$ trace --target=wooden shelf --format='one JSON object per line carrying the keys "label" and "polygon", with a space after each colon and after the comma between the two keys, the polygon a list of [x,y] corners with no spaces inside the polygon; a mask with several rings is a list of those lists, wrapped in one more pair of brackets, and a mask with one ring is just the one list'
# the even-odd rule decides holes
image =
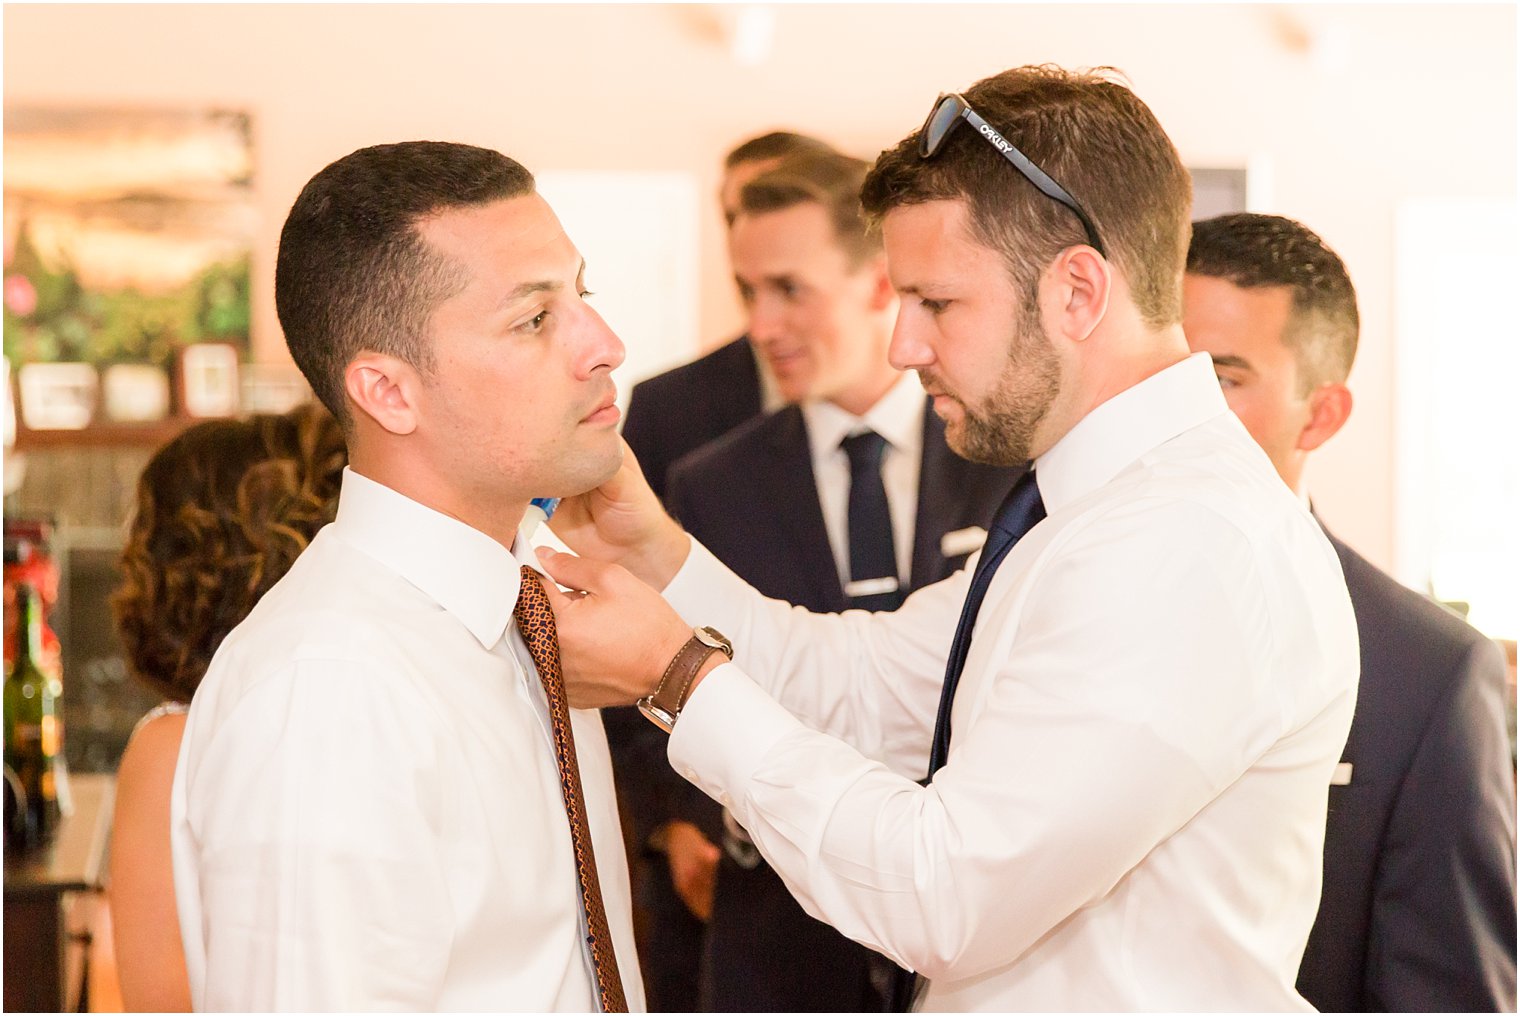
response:
{"label": "wooden shelf", "polygon": [[82,429],[66,430],[34,430],[17,421],[15,452],[71,448],[156,447],[168,441],[199,420],[185,416],[174,416],[162,420],[143,423],[118,423],[110,422],[94,423]]}

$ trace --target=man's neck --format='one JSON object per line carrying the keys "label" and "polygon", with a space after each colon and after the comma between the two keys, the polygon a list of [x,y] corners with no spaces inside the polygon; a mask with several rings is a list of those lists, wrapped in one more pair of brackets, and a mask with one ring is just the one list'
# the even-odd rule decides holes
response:
{"label": "man's neck", "polygon": [[1110,343],[1110,351],[1100,351],[1101,359],[1089,360],[1092,367],[1086,380],[1086,397],[1079,400],[1067,430],[1099,406],[1161,372],[1187,359],[1191,354],[1179,324],[1161,330],[1133,337],[1122,343]]}
{"label": "man's neck", "polygon": [[901,373],[889,367],[884,373],[875,373],[853,386],[847,391],[830,396],[826,400],[846,412],[858,417],[870,412],[892,389],[902,377]]}
{"label": "man's neck", "polygon": [[349,466],[353,471],[422,505],[458,521],[486,535],[509,550],[513,547],[519,526],[528,507],[528,499],[505,499],[488,510],[477,506],[468,497],[449,493],[430,469],[411,467],[380,456],[366,455],[351,449]]}
{"label": "man's neck", "polygon": [[1077,377],[1063,379],[1062,391],[1046,418],[1048,425],[1031,448],[1032,458],[1037,459],[1056,445],[1068,433],[1097,408],[1122,393],[1186,359],[1191,355],[1179,324],[1160,331],[1133,335],[1123,342],[1106,341],[1101,347],[1084,350],[1084,358],[1075,367],[1068,365],[1067,371],[1077,371]]}

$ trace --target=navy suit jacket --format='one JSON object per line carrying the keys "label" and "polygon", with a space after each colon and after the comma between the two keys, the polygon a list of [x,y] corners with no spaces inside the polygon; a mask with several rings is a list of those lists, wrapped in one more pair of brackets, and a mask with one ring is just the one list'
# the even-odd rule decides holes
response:
{"label": "navy suit jacket", "polygon": [[[686,530],[762,594],[821,612],[848,610],[818,499],[805,422],[800,408],[790,405],[769,416],[751,421],[675,463],[669,475],[666,506]],[[907,592],[949,576],[966,562],[965,553],[947,559],[940,551],[944,534],[973,526],[985,526],[1022,471],[971,463],[955,455],[945,442],[943,421],[926,407],[912,557]]]}
{"label": "navy suit jacket", "polygon": [[[761,593],[823,613],[848,609],[818,498],[804,416],[797,406],[788,406],[769,416],[753,420],[679,460],[670,471],[665,504],[691,534]],[[702,975],[702,1006],[715,1011],[881,1011],[891,964],[807,915],[765,863],[746,869],[725,855],[720,865]],[[908,592],[946,577],[965,564],[965,552],[947,558],[940,549],[943,535],[974,526],[985,528],[1021,472],[971,463],[954,455],[945,442],[943,423],[926,405]],[[699,825],[717,842],[722,810],[665,766],[659,775],[680,818]]]}
{"label": "navy suit jacket", "polygon": [[656,495],[664,499],[669,468],[677,459],[760,414],[763,405],[756,355],[747,336],[742,336],[696,360],[639,383],[632,390],[622,433]]}
{"label": "navy suit jacket", "polygon": [[1331,535],[1342,565],[1359,629],[1362,668],[1356,710],[1343,760],[1352,766],[1349,784],[1330,787],[1322,901],[1300,971],[1298,988],[1310,1003],[1325,1011],[1511,1011],[1516,1007],[1516,896],[1515,783],[1504,716],[1506,667],[1496,644],[1432,601],[1402,586]]}

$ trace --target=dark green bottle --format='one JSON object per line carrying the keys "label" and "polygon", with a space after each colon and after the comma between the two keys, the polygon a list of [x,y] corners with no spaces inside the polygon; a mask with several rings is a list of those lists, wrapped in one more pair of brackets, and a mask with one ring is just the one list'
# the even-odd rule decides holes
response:
{"label": "dark green bottle", "polygon": [[51,834],[60,816],[58,771],[61,732],[56,701],[62,689],[57,677],[42,669],[42,621],[40,596],[31,585],[23,583],[16,587],[17,633],[16,654],[4,684],[5,763],[17,776],[25,796],[24,837],[29,843],[40,840]]}

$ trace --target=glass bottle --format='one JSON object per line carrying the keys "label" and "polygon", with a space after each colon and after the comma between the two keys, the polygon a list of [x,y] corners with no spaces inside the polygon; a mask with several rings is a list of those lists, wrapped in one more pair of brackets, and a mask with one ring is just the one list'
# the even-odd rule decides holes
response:
{"label": "glass bottle", "polygon": [[60,818],[59,781],[61,734],[57,705],[62,683],[40,665],[44,657],[40,595],[32,585],[23,583],[16,587],[17,635],[15,655],[4,684],[5,764],[15,772],[25,796],[26,812],[21,824],[25,840],[37,842],[50,834]]}

